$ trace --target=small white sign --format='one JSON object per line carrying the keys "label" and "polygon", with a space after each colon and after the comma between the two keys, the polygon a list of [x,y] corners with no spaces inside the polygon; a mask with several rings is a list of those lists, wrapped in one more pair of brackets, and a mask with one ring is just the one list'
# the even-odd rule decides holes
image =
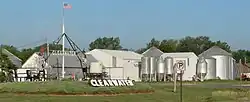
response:
{"label": "small white sign", "polygon": [[92,79],[91,78],[90,83],[93,87],[97,87],[112,86],[134,86],[134,82],[133,84],[132,80],[124,80],[120,79],[122,80],[116,79],[118,80],[114,80],[110,79],[112,80],[104,79],[105,80],[97,79]]}
{"label": "small white sign", "polygon": [[64,51],[64,52],[61,50],[52,50],[52,55],[66,55],[75,56],[76,54],[76,52],[74,51]]}
{"label": "small white sign", "polygon": [[177,70],[181,71],[185,71],[186,70],[185,66],[186,68],[185,64],[185,60],[181,60],[177,61]]}

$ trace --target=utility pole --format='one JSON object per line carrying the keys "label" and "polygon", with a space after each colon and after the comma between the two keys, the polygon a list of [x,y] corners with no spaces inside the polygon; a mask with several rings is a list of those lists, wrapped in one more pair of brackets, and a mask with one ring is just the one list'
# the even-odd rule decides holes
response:
{"label": "utility pole", "polygon": [[46,39],[47,49],[46,47],[47,51],[47,56],[46,54],[47,59],[47,63],[49,66],[49,45],[47,37]]}
{"label": "utility pole", "polygon": [[182,102],[182,95],[183,97],[182,92],[182,81],[183,71],[181,69],[180,74],[180,102]]}
{"label": "utility pole", "polygon": [[244,58],[244,62],[245,66],[247,64],[247,60],[245,56]]}
{"label": "utility pole", "polygon": [[59,61],[57,57],[57,79],[61,78],[60,77],[59,72]]}
{"label": "utility pole", "polygon": [[243,68],[242,64],[242,60],[240,58],[239,63],[239,68],[240,74],[239,72],[240,76],[240,87],[242,83],[242,75],[243,77],[242,72],[242,66]]}
{"label": "utility pole", "polygon": [[[62,78],[64,78],[64,63],[65,57],[64,59],[65,49],[65,34],[64,36],[65,32],[64,21],[64,7],[63,9],[63,18],[62,31],[62,35],[63,33],[62,38],[62,53],[63,51],[62,60]],[[64,6],[64,3],[63,4]]]}
{"label": "utility pole", "polygon": [[174,72],[174,76],[173,74],[174,78],[174,88],[173,92],[176,92],[177,84],[176,86],[177,82],[176,83],[177,79],[177,64],[175,64],[173,68]]}

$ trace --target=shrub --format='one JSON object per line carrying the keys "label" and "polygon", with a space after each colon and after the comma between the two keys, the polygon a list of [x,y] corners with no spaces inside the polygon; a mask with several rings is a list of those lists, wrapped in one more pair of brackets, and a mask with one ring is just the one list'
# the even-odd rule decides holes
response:
{"label": "shrub", "polygon": [[6,81],[6,77],[5,73],[1,71],[0,74],[0,82],[5,82]]}

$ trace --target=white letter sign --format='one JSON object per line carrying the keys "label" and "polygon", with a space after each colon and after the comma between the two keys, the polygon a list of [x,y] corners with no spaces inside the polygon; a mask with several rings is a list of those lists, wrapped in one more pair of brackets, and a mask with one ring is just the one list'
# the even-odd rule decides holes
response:
{"label": "white letter sign", "polygon": [[110,86],[108,87],[113,86],[134,86],[134,82],[133,84],[132,80],[125,80],[119,79],[115,80],[109,79],[99,80],[101,79],[97,80],[99,79],[91,79],[90,82],[91,85],[95,87],[99,87]]}

